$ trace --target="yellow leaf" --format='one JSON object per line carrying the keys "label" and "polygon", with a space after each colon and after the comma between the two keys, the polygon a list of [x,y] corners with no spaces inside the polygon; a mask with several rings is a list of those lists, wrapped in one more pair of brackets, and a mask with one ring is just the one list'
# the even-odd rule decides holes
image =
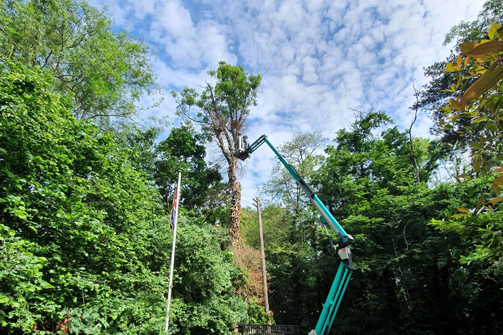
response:
{"label": "yellow leaf", "polygon": [[459,108],[463,109],[469,101],[476,99],[486,92],[492,88],[497,84],[499,80],[503,78],[503,64],[499,64],[495,62],[477,81],[470,86],[464,94],[459,104]]}
{"label": "yellow leaf", "polygon": [[470,60],[470,58],[471,57],[467,56],[464,61],[464,65],[466,68]]}
{"label": "yellow leaf", "polygon": [[499,175],[498,177],[493,180],[493,184],[498,185],[503,185],[503,175]]}
{"label": "yellow leaf", "polygon": [[473,123],[479,123],[487,120],[487,118],[483,117],[478,117],[480,118],[475,118],[473,121]]}
{"label": "yellow leaf", "polygon": [[452,215],[451,218],[458,218],[466,216],[466,214],[454,214],[456,215]]}
{"label": "yellow leaf", "polygon": [[454,64],[452,63],[448,63],[447,62],[446,67],[447,68],[443,69],[443,72],[454,72],[457,70],[454,68]]}
{"label": "yellow leaf", "polygon": [[482,159],[480,154],[476,154],[473,164],[473,170],[478,173],[479,171],[480,173],[480,168],[482,163]]}
{"label": "yellow leaf", "polygon": [[498,196],[500,197],[496,197],[489,200],[488,202],[492,204],[493,206],[498,203],[503,201],[503,196]]}
{"label": "yellow leaf", "polygon": [[491,186],[492,191],[496,194],[499,194],[500,193],[499,188],[499,186],[494,184],[494,182]]}
{"label": "yellow leaf", "polygon": [[468,209],[462,208],[457,208],[458,211],[464,213],[469,213],[470,211]]}
{"label": "yellow leaf", "polygon": [[489,42],[481,44],[465,53],[468,56],[481,56],[486,55],[503,50],[503,41],[489,41]]}
{"label": "yellow leaf", "polygon": [[467,42],[459,45],[460,48],[462,53],[465,54],[471,50],[472,49],[478,46],[481,43],[473,42]]}
{"label": "yellow leaf", "polygon": [[495,23],[492,23],[490,28],[488,32],[488,35],[490,39],[493,39],[496,35],[499,28],[499,25]]}
{"label": "yellow leaf", "polygon": [[461,55],[458,55],[456,62],[458,66],[461,66],[462,60]]}
{"label": "yellow leaf", "polygon": [[460,87],[463,79],[463,77],[459,77],[457,83],[456,82],[456,87]]}
{"label": "yellow leaf", "polygon": [[[450,99],[449,101],[449,105],[451,105],[454,109],[458,110],[462,110],[460,103],[455,99]],[[464,105],[463,108],[464,110]]]}
{"label": "yellow leaf", "polygon": [[503,185],[503,175],[501,175],[499,176],[493,180],[491,187],[494,193],[499,194],[500,192],[499,186],[502,185]]}
{"label": "yellow leaf", "polygon": [[483,205],[485,200],[485,196],[483,195],[482,194],[479,198],[477,205],[477,212]]}

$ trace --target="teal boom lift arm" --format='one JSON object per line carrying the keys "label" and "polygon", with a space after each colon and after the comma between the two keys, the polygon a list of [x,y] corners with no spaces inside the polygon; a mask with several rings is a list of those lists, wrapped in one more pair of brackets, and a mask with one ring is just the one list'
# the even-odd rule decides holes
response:
{"label": "teal boom lift arm", "polygon": [[248,144],[246,136],[239,137],[234,156],[242,160],[249,158],[253,152],[259,148],[262,144],[266,143],[303,190],[320,213],[323,223],[328,225],[337,235],[338,239],[337,252],[341,260],[337,273],[322,311],[317,323],[316,328],[309,333],[309,335],[324,335],[328,334],[331,328],[342,299],[354,269],[352,263],[352,258],[349,246],[353,241],[352,236],[347,234],[345,231],[310,187],[299,174],[283,157],[268,140],[266,135],[261,135],[253,144]]}

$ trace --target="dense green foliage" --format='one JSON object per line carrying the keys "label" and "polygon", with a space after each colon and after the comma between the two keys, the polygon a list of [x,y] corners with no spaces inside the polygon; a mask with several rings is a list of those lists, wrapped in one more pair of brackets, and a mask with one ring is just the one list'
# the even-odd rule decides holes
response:
{"label": "dense green foliage", "polygon": [[[335,140],[336,146],[326,148],[327,159],[314,176],[314,182],[321,198],[343,225],[356,238],[353,248],[356,270],[332,331],[347,334],[475,334],[480,332],[496,334],[503,330],[501,320],[501,279],[486,270],[483,263],[474,262],[468,267],[459,261],[468,246],[457,234],[438,232],[429,225],[430,219],[449,217],[477,195],[477,191],[473,184],[432,184],[437,160],[440,153],[436,143],[421,139],[414,139],[413,144],[421,179],[417,181],[408,134],[393,127],[388,127],[378,135],[375,130],[384,128],[391,120],[382,113],[371,113],[360,116],[350,129],[339,131]],[[303,215],[297,215],[294,204],[287,204],[285,208],[269,205],[263,212],[268,271],[270,275],[270,308],[275,311],[276,321],[281,324],[299,324],[306,333],[315,325],[336,270],[337,257],[331,250],[324,229],[320,227],[313,208],[304,202]],[[244,218],[243,234],[248,244],[257,245],[256,217],[250,214]]]}
{"label": "dense green foliage", "polygon": [[[467,138],[471,154],[471,170],[458,177],[471,185],[480,193],[478,199],[474,199],[468,208],[458,208],[459,212],[447,221],[434,220],[433,224],[440,229],[448,231],[455,231],[473,244],[469,254],[462,258],[465,263],[475,260],[484,261],[497,272],[502,273],[503,241],[501,234],[503,227],[503,217],[500,210],[503,199],[500,188],[503,184],[503,148],[502,143],[503,123],[503,66],[500,60],[503,55],[503,28],[494,22],[487,33],[488,39],[479,42],[475,41],[461,44],[461,53],[455,62],[448,63],[444,71],[454,74],[454,83],[449,91],[454,92],[464,92],[457,97],[450,100],[448,105],[443,107],[444,116],[439,122],[438,127],[445,132],[455,128],[460,136]],[[487,187],[487,181],[491,181],[491,188]],[[481,176],[484,181],[476,181]]]}
{"label": "dense green foliage", "polygon": [[72,112],[79,119],[93,119],[103,124],[107,124],[111,116],[129,116],[135,113],[138,108],[136,104],[144,93],[156,90],[155,78],[148,59],[148,47],[140,41],[135,40],[125,32],[112,32],[110,19],[101,11],[80,0],[19,1],[3,0],[0,3],[1,28],[0,39],[0,57],[38,66],[49,71],[55,78],[52,82],[53,88],[64,94],[70,93],[73,98]]}
{"label": "dense green foliage", "polygon": [[171,187],[176,179],[178,171],[182,171],[183,179],[182,191],[184,195],[182,202],[185,208],[190,209],[198,209],[202,210],[209,200],[209,196],[212,192],[221,191],[222,187],[220,183],[222,179],[217,167],[209,167],[205,160],[206,151],[204,139],[202,135],[198,134],[189,126],[183,126],[179,128],[174,128],[166,139],[160,142],[157,146],[153,175],[156,184],[161,191],[164,199],[171,199],[173,195],[174,191]]}
{"label": "dense green foliage", "polygon": [[[0,104],[2,108],[0,122],[0,181],[0,209],[1,243],[0,281],[2,289],[0,296],[0,326],[3,333],[51,333],[61,331],[72,333],[100,333],[157,334],[164,324],[168,268],[172,236],[167,219],[163,216],[161,196],[130,155],[132,150],[124,148],[125,142],[91,124],[78,121],[71,114],[71,103],[51,91],[50,76],[23,66],[7,62],[0,67]],[[203,224],[189,213],[181,221],[179,250],[175,283],[173,328],[184,334],[213,331],[222,334],[246,317],[244,305],[234,294],[234,283],[240,274],[226,250],[229,240],[222,232]],[[201,318],[186,317],[198,314]]]}
{"label": "dense green foliage", "polygon": [[[257,267],[239,268],[237,261],[256,263],[259,244],[256,212],[248,207],[241,212],[234,146],[256,97],[261,78],[244,72],[244,68],[221,62],[218,70],[208,72],[217,84],[204,86],[202,94],[187,88],[178,96],[178,112],[204,125],[202,131],[190,124],[170,129],[162,140],[163,126],[142,127],[125,121],[106,128],[110,115],[130,116],[140,95],[155,86],[146,54],[146,46],[123,33],[111,33],[109,18],[82,0],[17,1],[1,0],[0,15],[0,334],[163,334],[173,233],[169,228],[169,209],[179,170],[183,177],[169,334],[229,334],[242,322],[265,322],[265,316],[249,281],[257,279]],[[462,43],[459,57],[451,56],[450,62],[429,67],[434,80],[423,92],[419,107],[435,109],[441,140],[418,139],[394,126],[390,117],[382,112],[359,113],[350,128],[338,131],[330,146],[319,133],[298,134],[277,148],[300,173],[355,240],[352,247],[356,269],[330,334],[503,334],[502,219],[502,78],[503,29],[491,22],[502,18],[501,1],[489,0],[477,20],[454,27],[446,39]],[[334,233],[327,232],[307,199],[279,162],[264,189],[266,205],[262,213],[270,291],[270,307],[278,324],[298,324],[303,334],[314,328],[339,262],[330,242]],[[228,162],[229,188],[222,181],[218,165],[206,162],[206,142],[214,139]],[[460,152],[470,152],[469,162],[446,164],[446,170],[439,169],[439,162],[448,162]],[[452,182],[438,182],[445,173],[453,175]]]}

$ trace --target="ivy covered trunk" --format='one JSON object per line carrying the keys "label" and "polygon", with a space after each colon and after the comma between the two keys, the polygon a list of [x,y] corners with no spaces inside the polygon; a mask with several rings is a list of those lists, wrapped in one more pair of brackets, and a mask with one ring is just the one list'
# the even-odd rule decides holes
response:
{"label": "ivy covered trunk", "polygon": [[229,165],[228,173],[229,179],[229,186],[231,190],[231,199],[230,218],[229,235],[231,239],[231,246],[234,247],[238,246],[240,242],[240,228],[241,206],[241,184],[237,182],[236,173],[236,168],[237,158],[232,157],[231,161]]}

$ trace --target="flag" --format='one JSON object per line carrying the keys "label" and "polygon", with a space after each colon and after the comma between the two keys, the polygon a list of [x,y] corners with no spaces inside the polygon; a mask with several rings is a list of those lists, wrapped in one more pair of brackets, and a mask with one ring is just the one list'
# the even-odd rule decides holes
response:
{"label": "flag", "polygon": [[177,209],[178,197],[177,191],[176,190],[174,196],[173,201],[173,205],[171,213],[171,220],[170,227],[173,231],[175,226],[175,221]]}

